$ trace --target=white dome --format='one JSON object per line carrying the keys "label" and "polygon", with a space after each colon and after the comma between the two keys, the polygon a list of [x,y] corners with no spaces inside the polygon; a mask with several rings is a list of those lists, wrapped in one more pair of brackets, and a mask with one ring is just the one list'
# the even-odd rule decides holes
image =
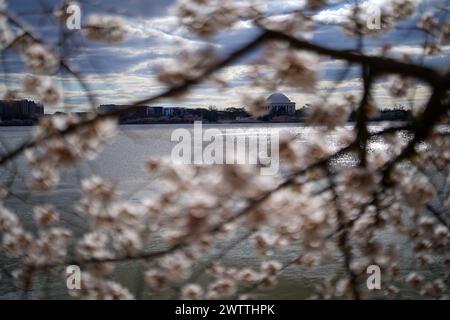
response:
{"label": "white dome", "polygon": [[267,103],[272,104],[278,104],[289,103],[291,102],[289,98],[285,95],[282,93],[272,93],[267,99]]}

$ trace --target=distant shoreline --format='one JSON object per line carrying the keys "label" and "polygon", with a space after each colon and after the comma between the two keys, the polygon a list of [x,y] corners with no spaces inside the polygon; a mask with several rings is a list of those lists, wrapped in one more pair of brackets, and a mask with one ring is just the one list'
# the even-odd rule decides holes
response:
{"label": "distant shoreline", "polygon": [[[220,125],[245,124],[257,124],[261,125],[268,124],[296,124],[306,126],[317,126],[315,125],[310,125],[303,121],[247,121],[217,121],[213,122],[211,121],[207,121],[195,120],[200,121],[204,124],[213,125],[215,124]],[[158,125],[162,124],[171,125],[190,124],[194,124],[194,121],[178,121],[174,122],[170,121],[154,121],[156,122],[142,123],[119,123],[119,126],[129,126],[138,125],[142,126],[149,125]],[[390,123],[394,123],[398,124],[407,123],[407,121],[403,120],[376,120],[374,121],[368,121],[369,124]],[[0,127],[33,127],[37,125],[37,123],[33,124],[4,124],[0,123]],[[356,123],[355,121],[349,121],[345,123],[349,125]]]}

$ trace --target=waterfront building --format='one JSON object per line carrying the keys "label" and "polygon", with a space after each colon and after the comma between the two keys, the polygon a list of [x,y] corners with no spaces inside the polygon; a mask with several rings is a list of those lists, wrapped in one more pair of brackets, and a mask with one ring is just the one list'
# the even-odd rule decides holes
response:
{"label": "waterfront building", "polygon": [[0,100],[0,118],[2,121],[13,120],[35,120],[44,114],[44,107],[41,103],[37,103],[33,101],[25,100]]}
{"label": "waterfront building", "polygon": [[152,106],[150,107],[146,107],[146,116],[149,117],[156,118],[154,117],[159,117],[163,116],[163,109],[165,109],[161,106]]}
{"label": "waterfront building", "polygon": [[[147,117],[147,111],[148,107],[146,106],[142,106],[132,111],[122,113],[119,117],[121,121],[122,120],[123,120],[135,118],[143,118]],[[130,107],[130,105],[121,105],[111,104],[108,104],[104,105],[100,105],[98,108],[99,113],[112,112],[110,111],[122,110],[126,109]]]}

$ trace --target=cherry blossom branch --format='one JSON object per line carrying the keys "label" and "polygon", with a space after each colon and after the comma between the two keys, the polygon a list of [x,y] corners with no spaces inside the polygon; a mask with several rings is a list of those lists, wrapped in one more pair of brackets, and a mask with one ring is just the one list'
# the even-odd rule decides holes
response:
{"label": "cherry blossom branch", "polygon": [[[108,117],[116,117],[121,114],[135,110],[145,104],[184,93],[192,87],[200,83],[215,72],[233,63],[262,44],[273,40],[286,42],[294,48],[332,57],[347,61],[349,65],[354,64],[361,64],[363,68],[364,93],[357,112],[357,120],[355,128],[357,134],[356,141],[334,153],[315,162],[309,166],[292,173],[286,180],[271,190],[254,199],[249,199],[246,207],[217,224],[200,232],[207,234],[215,234],[227,223],[234,222],[260,206],[275,193],[295,183],[298,177],[317,167],[324,167],[329,170],[330,160],[354,149],[358,149],[361,167],[366,165],[367,142],[370,135],[367,126],[368,118],[367,109],[373,77],[387,73],[392,73],[415,78],[427,82],[432,88],[433,92],[423,113],[408,126],[408,130],[413,133],[413,139],[402,151],[400,155],[391,160],[382,170],[386,176],[397,163],[407,159],[414,154],[416,145],[426,139],[443,114],[448,111],[448,103],[442,102],[450,83],[450,73],[445,74],[429,68],[388,58],[365,55],[359,51],[349,50],[338,50],[318,45],[308,41],[296,38],[281,32],[262,28],[262,33],[244,46],[226,57],[217,61],[206,68],[197,77],[187,78],[179,85],[168,88],[160,94],[141,100],[133,102],[129,108],[96,115],[79,123],[71,125],[64,130],[39,137],[27,142],[0,158],[0,165],[4,164],[18,156],[25,150],[33,147],[46,140],[56,136],[63,137],[76,131],[81,127],[95,124],[98,120]],[[351,225],[365,212],[361,207],[361,214],[354,220],[348,222],[340,206],[335,183],[329,171],[328,177],[334,197],[338,223],[337,233],[338,243],[344,257],[344,266],[349,276],[353,297],[358,300],[360,296],[357,281],[357,276],[350,267],[352,260],[352,249],[349,241]],[[78,260],[74,259],[65,263],[40,266],[31,270],[42,269],[48,269],[68,264],[84,264],[114,262],[158,258],[189,246],[192,240],[196,240],[197,234],[187,236],[177,243],[165,249],[153,252],[107,259]],[[60,66],[71,74],[83,84],[81,74],[71,69],[61,57]],[[24,34],[20,36],[29,37],[35,41],[44,43],[23,28]],[[235,245],[231,244],[220,254],[224,254]],[[90,95],[88,86],[83,86],[84,90]]]}
{"label": "cherry blossom branch", "polygon": [[446,219],[440,214],[442,213],[430,204],[426,204],[426,209],[431,212],[436,219],[443,225],[450,229],[450,225]]}
{"label": "cherry blossom branch", "polygon": [[[83,89],[91,105],[91,109],[95,109],[96,103],[96,99],[92,91],[80,72],[71,67],[64,59],[62,56],[59,56],[60,67],[65,70],[75,78]],[[33,41],[42,45],[47,45],[38,36],[34,35],[30,28],[26,27],[24,23],[19,20],[18,18],[7,13],[4,13],[5,16],[11,24],[19,28],[23,33],[14,39],[8,46],[8,48],[13,46],[17,42],[24,38],[28,37],[33,40]],[[56,50],[52,49],[51,51],[54,55]],[[1,49],[5,51],[5,48]]]}
{"label": "cherry blossom branch", "polygon": [[2,165],[18,156],[24,151],[35,146],[42,141],[58,135],[64,136],[75,131],[80,127],[93,124],[100,119],[110,117],[117,117],[122,114],[134,111],[143,105],[158,101],[158,100],[175,96],[185,93],[189,88],[201,82],[215,72],[231,64],[263,43],[272,40],[279,40],[287,42],[297,49],[301,49],[336,58],[346,60],[350,62],[363,64],[369,66],[380,74],[384,72],[395,73],[406,76],[416,77],[428,82],[434,86],[441,86],[447,89],[450,85],[450,73],[443,75],[436,71],[427,67],[417,65],[398,61],[391,58],[370,56],[345,50],[340,50],[332,49],[290,36],[278,31],[263,29],[262,33],[242,47],[221,60],[213,64],[198,76],[193,78],[188,78],[182,83],[176,86],[170,87],[161,93],[151,97],[136,101],[127,108],[110,111],[106,113],[98,114],[94,117],[74,125],[69,126],[64,130],[49,135],[39,139],[26,142],[18,147],[14,150],[0,158],[0,165]]}
{"label": "cherry blossom branch", "polygon": [[395,73],[400,75],[418,78],[427,82],[433,86],[443,85],[448,88],[450,84],[449,74],[443,75],[439,72],[433,69],[415,64],[409,63],[386,57],[371,56],[347,50],[338,50],[319,45],[306,40],[299,39],[281,32],[272,30],[264,29],[268,37],[273,40],[278,40],[286,42],[296,48],[332,57],[350,62],[369,66],[379,74],[388,73]]}
{"label": "cherry blossom branch", "polygon": [[[262,279],[248,287],[242,290],[236,295],[231,299],[235,300],[238,299],[240,295],[244,294],[248,294],[254,291],[260,287],[265,281],[265,279]],[[281,268],[276,272],[275,276],[278,276],[282,274],[285,270],[294,265],[299,263],[301,255],[297,255],[296,257],[283,264]]]}
{"label": "cherry blossom branch", "polygon": [[[80,127],[94,123],[102,118],[117,116],[122,113],[131,111],[140,107],[140,105],[155,101],[159,99],[183,93],[192,86],[199,83],[214,72],[232,63],[267,40],[283,40],[288,42],[294,47],[315,52],[321,54],[325,54],[355,63],[360,63],[371,68],[377,68],[377,73],[390,72],[411,76],[415,76],[428,82],[434,86],[448,87],[448,76],[442,76],[434,70],[401,62],[386,58],[371,57],[356,53],[331,49],[315,45],[311,43],[291,37],[275,31],[266,31],[251,42],[224,59],[213,65],[196,78],[187,79],[181,85],[169,88],[161,94],[136,102],[129,108],[99,115],[92,119],[87,120],[79,124],[73,125],[62,131],[27,143],[0,159],[0,164],[3,164],[17,156],[23,151],[34,146],[43,140],[55,135],[63,136],[75,131]],[[223,224],[233,221],[252,211],[267,199],[274,193],[290,185],[297,177],[310,169],[327,163],[336,154],[328,158],[317,162],[312,166],[295,173],[283,183],[273,190],[254,200],[242,211],[206,232],[213,233],[219,230]],[[112,262],[118,262],[126,260],[146,259],[157,258],[188,246],[189,239],[184,239],[187,241],[180,242],[164,250],[132,256],[120,257],[103,260],[89,260],[68,262],[67,264],[75,263],[80,264]],[[432,123],[425,121],[426,125],[415,121],[414,126],[415,135],[414,144],[424,138],[429,130],[438,119],[445,109],[438,107],[438,113],[431,109],[435,104],[436,100],[434,93],[421,119],[433,119]],[[344,254],[346,269],[352,275],[350,268],[351,258],[349,254],[347,228],[343,221],[342,212],[339,220],[342,231],[339,236],[339,243]],[[366,126],[367,119],[360,118],[358,122],[359,128],[359,147],[367,138],[361,126]],[[354,298],[358,298],[359,294],[356,289],[355,276],[351,277]],[[365,90],[361,106],[366,105],[369,90]],[[337,153],[349,151],[355,145],[353,144]],[[405,159],[399,156],[395,161]],[[365,88],[369,87],[366,82]],[[380,65],[385,65],[381,69]],[[45,266],[49,268],[54,266]]]}
{"label": "cherry blossom branch", "polygon": [[397,163],[410,157],[416,154],[416,150],[415,148],[417,144],[425,140],[430,134],[434,126],[439,120],[449,109],[449,104],[442,101],[446,93],[448,87],[446,83],[450,78],[450,73],[444,77],[446,80],[439,84],[434,88],[431,96],[424,111],[412,124],[414,128],[413,133],[413,138],[401,152],[400,154],[384,165],[383,172],[383,184],[389,184],[389,174],[392,169]]}
{"label": "cherry blossom branch", "polygon": [[334,206],[336,210],[336,213],[338,228],[336,229],[341,230],[338,234],[338,245],[340,249],[344,259],[344,267],[346,272],[349,277],[349,281],[352,294],[354,299],[359,300],[361,297],[358,289],[357,276],[351,268],[352,256],[352,249],[349,243],[349,229],[345,227],[347,224],[344,212],[343,212],[339,202],[339,196],[336,190],[336,186],[331,174],[328,161],[324,167],[327,172],[327,176],[329,181],[331,193],[332,193],[333,197]]}
{"label": "cherry blossom branch", "polygon": [[370,67],[364,64],[362,68],[363,78],[363,95],[361,99],[360,104],[356,112],[356,131],[359,150],[359,160],[361,166],[366,166],[366,161],[368,132],[367,123],[369,119],[368,113],[371,88],[373,79],[373,75]]}
{"label": "cherry blossom branch", "polygon": [[[257,208],[275,193],[284,189],[296,182],[298,177],[306,173],[315,168],[324,166],[331,161],[352,150],[358,143],[355,141],[327,156],[314,162],[306,167],[297,170],[288,175],[284,181],[273,188],[265,192],[257,198],[249,199],[247,205],[241,210],[211,227],[196,234],[186,236],[174,244],[167,248],[152,252],[145,252],[137,255],[116,257],[101,259],[76,259],[59,263],[45,264],[37,267],[37,269],[50,269],[73,264],[82,265],[100,263],[113,263],[136,260],[146,260],[155,259],[188,247],[191,243],[190,241],[202,235],[209,234],[214,234],[220,231],[224,225],[235,221],[251,212]],[[397,127],[390,127],[380,131],[369,134],[370,138],[388,133],[407,129],[407,126],[399,126]]]}
{"label": "cherry blossom branch", "polygon": [[284,189],[294,183],[297,177],[317,167],[322,166],[332,159],[341,155],[350,150],[354,147],[354,143],[340,149],[334,153],[313,163],[308,166],[293,173],[285,180],[274,188],[253,199],[248,199],[249,203],[241,210],[211,227],[196,234],[186,236],[175,244],[165,249],[157,251],[130,256],[115,257],[103,259],[96,259],[72,260],[59,263],[45,264],[38,267],[38,269],[48,268],[49,269],[73,264],[82,265],[98,263],[112,263],[135,260],[145,260],[158,258],[189,246],[191,244],[191,240],[205,234],[213,234],[219,232],[225,224],[231,223],[246,215],[254,210],[269,198],[273,194]]}
{"label": "cherry blossom branch", "polygon": [[[231,54],[226,58],[213,65],[199,76],[195,78],[188,79],[180,85],[173,87],[158,95],[135,102],[128,108],[114,111],[100,115],[97,117],[115,116],[132,111],[140,107],[140,105],[156,101],[160,99],[170,97],[182,93],[191,86],[196,84],[216,71],[222,69],[259,45],[265,41],[274,39],[279,40],[283,40],[298,48],[316,52],[320,54],[324,54],[349,61],[362,63],[377,67],[384,65],[386,66],[377,71],[386,70],[405,75],[415,76],[434,83],[440,77],[434,70],[424,67],[402,62],[387,58],[372,57],[361,54],[356,54],[349,51],[329,49],[312,43],[295,38],[280,32],[270,30],[266,30],[262,34],[246,45]],[[8,17],[19,26],[35,41],[41,41],[34,36],[12,17]],[[63,62],[62,66],[77,77],[79,75]]]}

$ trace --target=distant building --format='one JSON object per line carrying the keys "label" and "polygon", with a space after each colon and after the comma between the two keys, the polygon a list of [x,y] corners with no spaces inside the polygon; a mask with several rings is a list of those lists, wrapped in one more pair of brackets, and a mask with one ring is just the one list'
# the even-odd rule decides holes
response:
{"label": "distant building", "polygon": [[154,118],[155,117],[159,117],[163,116],[163,109],[165,109],[161,106],[153,106],[151,107],[147,107],[146,112],[146,116]]}
{"label": "distant building", "polygon": [[[143,118],[147,117],[147,111],[148,107],[146,106],[141,106],[132,111],[121,113],[119,116],[120,120],[125,120],[135,118]],[[128,108],[132,106],[128,105],[122,105],[109,104],[105,105],[100,105],[98,108],[99,113],[100,113],[110,112],[118,110],[123,110]]]}
{"label": "distant building", "polygon": [[184,115],[186,111],[186,109],[184,108],[168,107],[164,107],[163,110],[163,115],[166,117],[179,117]]}
{"label": "distant building", "polygon": [[14,120],[35,120],[44,114],[44,107],[42,104],[27,100],[0,100],[0,117],[1,121]]}
{"label": "distant building", "polygon": [[282,93],[273,93],[267,98],[266,103],[268,109],[271,114],[294,115],[295,113],[295,102],[292,102],[287,96]]}
{"label": "distant building", "polygon": [[[411,111],[412,110],[407,110],[395,109],[391,110],[387,109],[388,110],[381,110],[378,114],[378,115],[370,119],[370,121],[410,121],[413,117]],[[348,120],[352,122],[356,121],[356,113],[357,112],[353,111],[350,116]]]}
{"label": "distant building", "polygon": [[174,108],[170,107],[164,107],[163,110],[163,116],[168,117],[169,117],[173,116],[174,110]]}
{"label": "distant building", "polygon": [[131,107],[128,105],[122,105],[110,104],[106,104],[104,105],[100,105],[98,108],[99,111],[104,112],[109,112],[118,110],[122,110]]}

